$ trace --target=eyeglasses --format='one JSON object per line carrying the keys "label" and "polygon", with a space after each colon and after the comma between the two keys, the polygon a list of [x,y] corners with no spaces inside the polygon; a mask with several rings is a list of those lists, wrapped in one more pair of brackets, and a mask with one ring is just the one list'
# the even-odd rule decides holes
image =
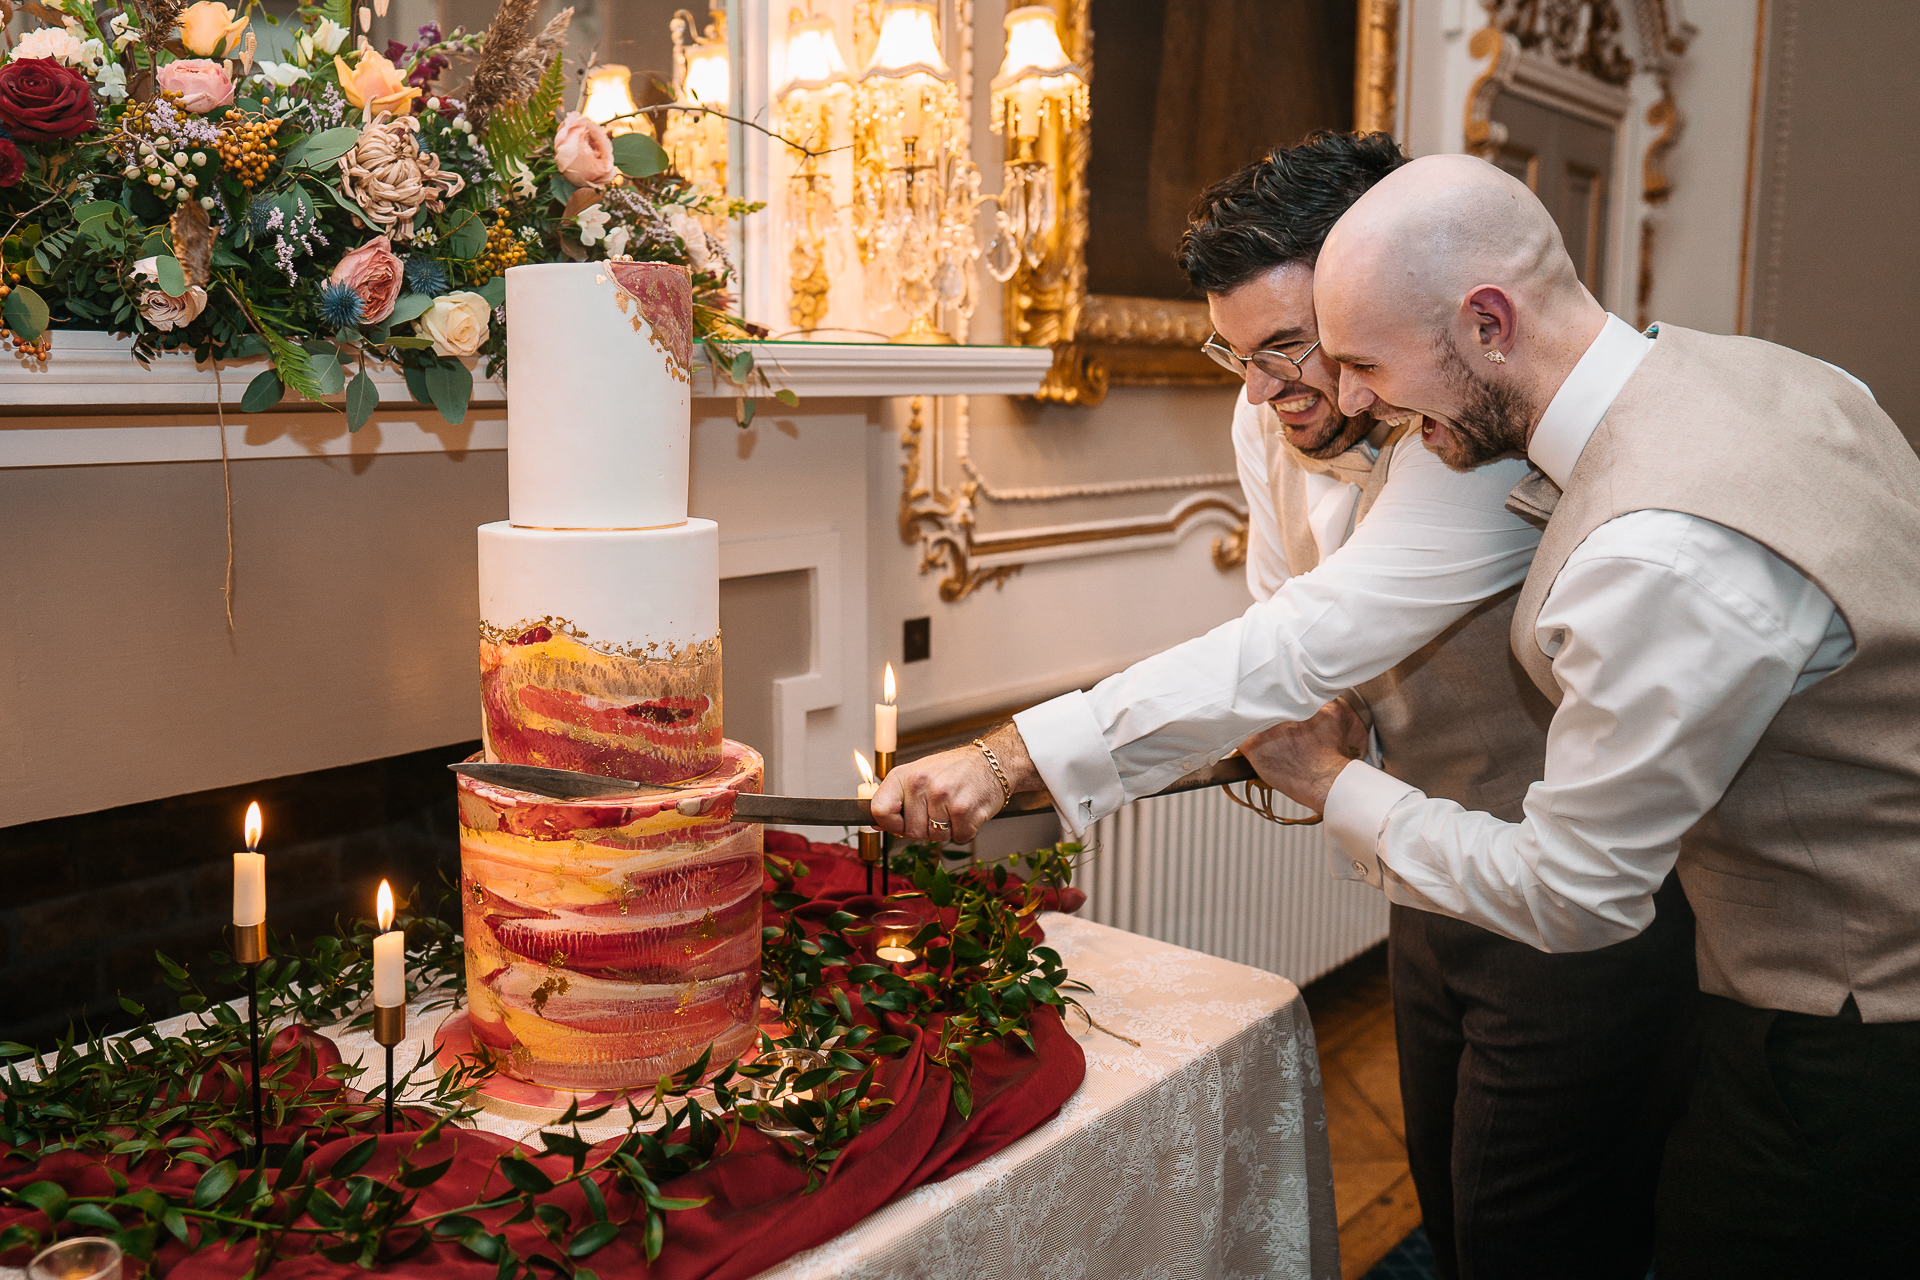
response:
{"label": "eyeglasses", "polygon": [[1296,381],[1303,377],[1302,364],[1321,343],[1317,339],[1297,356],[1290,356],[1278,348],[1263,348],[1246,357],[1241,357],[1222,341],[1216,331],[1200,349],[1218,364],[1244,379],[1248,365],[1253,365],[1269,376],[1282,381]]}

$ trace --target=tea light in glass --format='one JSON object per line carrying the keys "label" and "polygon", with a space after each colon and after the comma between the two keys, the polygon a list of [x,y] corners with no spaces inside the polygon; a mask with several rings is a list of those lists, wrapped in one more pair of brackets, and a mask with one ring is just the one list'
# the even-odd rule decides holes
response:
{"label": "tea light in glass", "polygon": [[102,1237],[75,1237],[53,1245],[34,1256],[29,1263],[26,1272],[29,1280],[121,1280],[123,1252],[113,1240]]}
{"label": "tea light in glass", "polygon": [[887,910],[876,913],[870,921],[874,929],[875,957],[888,964],[908,964],[918,960],[920,955],[909,945],[923,922],[910,912],[899,910]]}
{"label": "tea light in glass", "polygon": [[792,1082],[796,1077],[828,1065],[825,1054],[812,1050],[796,1048],[774,1049],[762,1056],[759,1062],[772,1064],[777,1068],[772,1074],[751,1080],[750,1095],[755,1102],[763,1104],[764,1109],[754,1124],[763,1132],[775,1137],[809,1139],[813,1136],[809,1131],[790,1122],[780,1110],[781,1104],[791,1101],[812,1101],[814,1091],[793,1089]]}

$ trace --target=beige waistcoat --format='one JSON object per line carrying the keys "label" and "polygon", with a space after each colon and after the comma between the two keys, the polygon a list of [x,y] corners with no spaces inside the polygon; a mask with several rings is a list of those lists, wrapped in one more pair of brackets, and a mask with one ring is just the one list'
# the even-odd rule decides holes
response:
{"label": "beige waistcoat", "polygon": [[1787,699],[1717,805],[1683,838],[1678,869],[1695,914],[1702,989],[1755,1006],[1831,1016],[1852,993],[1866,1022],[1920,1020],[1920,462],[1888,416],[1852,381],[1811,357],[1755,339],[1715,336],[1662,325],[1651,352],[1626,384],[1584,449],[1562,495],[1540,475],[1516,488],[1513,505],[1551,515],[1513,618],[1512,645],[1534,681],[1557,705],[1562,695],[1534,632],[1541,606],[1569,555],[1597,526],[1633,510],[1671,510],[1714,521],[1763,544],[1813,581],[1834,603],[1852,631],[1857,653],[1843,668]]}
{"label": "beige waistcoat", "polygon": [[[1384,770],[1433,796],[1517,822],[1528,786],[1543,776],[1546,729],[1553,711],[1514,658],[1508,640],[1518,587],[1484,602],[1390,671],[1347,692],[1347,701],[1369,717],[1381,743]],[[1405,429],[1391,438],[1370,467],[1360,449],[1326,462],[1303,457],[1285,442],[1277,417],[1263,415],[1268,481],[1290,573],[1303,574],[1319,564],[1319,550],[1308,521],[1304,473],[1313,469],[1362,486],[1355,520],[1364,518],[1388,480],[1393,449]]]}

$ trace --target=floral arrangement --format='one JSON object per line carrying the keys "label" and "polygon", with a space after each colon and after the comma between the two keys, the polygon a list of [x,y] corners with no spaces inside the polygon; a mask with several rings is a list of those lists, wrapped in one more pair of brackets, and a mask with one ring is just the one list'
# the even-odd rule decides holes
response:
{"label": "floral arrangement", "polygon": [[[460,423],[472,392],[471,357],[504,376],[504,270],[518,263],[619,258],[685,264],[692,276],[697,334],[716,368],[744,388],[754,374],[747,327],[731,314],[733,267],[711,225],[758,208],[710,196],[670,170],[667,153],[643,131],[618,134],[564,106],[563,43],[571,9],[536,30],[533,0],[506,0],[484,36],[423,26],[415,43],[374,50],[363,35],[372,13],[342,0],[309,3],[267,40],[286,60],[260,57],[262,30],[283,24],[248,0],[237,10],[218,0],[32,0],[16,7],[40,22],[6,49],[0,79],[0,338],[24,360],[48,361],[53,328],[98,328],[133,336],[136,358],[187,350],[202,362],[265,358],[271,365],[246,387],[241,408],[257,412],[292,392],[314,402],[343,393],[349,428],[357,431],[380,403],[368,365],[399,367],[414,398]],[[463,62],[472,72],[459,86],[441,84]],[[0,0],[0,28],[14,15],[13,0]]]}

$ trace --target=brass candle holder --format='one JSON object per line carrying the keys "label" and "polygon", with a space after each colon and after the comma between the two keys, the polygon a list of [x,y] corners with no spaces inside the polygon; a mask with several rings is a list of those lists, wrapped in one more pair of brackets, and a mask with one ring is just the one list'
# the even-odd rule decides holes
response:
{"label": "brass candle holder", "polygon": [[404,1039],[406,1027],[406,1005],[380,1006],[376,1005],[373,1010],[373,1034],[375,1041],[385,1048],[386,1086],[385,1113],[385,1133],[392,1134],[394,1126],[395,1092],[393,1075],[394,1047]]}
{"label": "brass candle holder", "polygon": [[883,837],[881,831],[870,829],[862,829],[858,834],[859,857],[865,866],[867,882],[866,891],[870,896],[874,890],[873,880],[875,865],[881,861],[883,846]]}

